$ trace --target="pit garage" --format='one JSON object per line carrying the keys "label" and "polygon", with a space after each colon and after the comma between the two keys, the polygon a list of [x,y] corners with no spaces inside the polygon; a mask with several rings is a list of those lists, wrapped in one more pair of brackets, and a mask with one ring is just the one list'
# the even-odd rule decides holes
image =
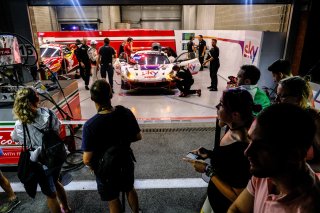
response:
{"label": "pit garage", "polygon": [[[15,120],[12,114],[14,95],[17,89],[26,86],[33,86],[41,95],[41,106],[54,110],[62,123],[61,137],[72,138],[68,148],[70,152],[62,172],[64,177],[61,181],[65,186],[70,206],[74,212],[109,212],[107,202],[100,201],[94,176],[82,163],[81,141],[83,124],[98,112],[97,111],[83,80],[77,77],[79,67],[72,46],[77,39],[85,39],[88,45],[94,40],[98,42],[97,46],[101,47],[106,36],[110,39],[110,45],[118,52],[120,44],[129,37],[133,38],[134,53],[140,53],[133,56],[134,64],[118,59],[119,70],[114,66],[112,106],[122,105],[131,110],[136,117],[142,133],[142,139],[131,145],[137,161],[135,165],[135,186],[143,212],[211,212],[203,209],[208,185],[204,176],[197,172],[186,162],[182,160],[190,151],[202,146],[208,149],[218,146],[216,138],[223,134],[225,129],[216,128],[217,108],[224,90],[232,83],[230,76],[236,76],[242,64],[251,64],[256,66],[262,71],[258,86],[273,93],[276,86],[268,69],[269,64],[280,58],[288,59],[291,63],[293,75],[310,76],[315,108],[320,109],[319,84],[319,31],[317,27],[319,3],[315,1],[264,0],[254,1],[159,1],[108,1],[12,0],[0,2],[0,11],[5,17],[0,22],[0,37],[10,36],[17,39],[21,61],[4,64],[2,59],[4,54],[0,54],[0,143],[1,154],[0,159],[1,170],[10,181],[13,189],[22,203],[11,212],[48,212],[45,196],[38,190],[36,199],[30,199],[15,173],[21,149],[20,145],[11,140],[10,133],[13,129]],[[199,35],[203,36],[207,49],[205,57],[209,54],[212,39],[217,39],[217,45],[220,50],[220,67],[218,73],[218,91],[210,91],[210,67],[206,66],[200,71],[198,56],[198,50],[193,57],[187,53],[187,44],[191,36],[195,37],[194,44],[199,45]],[[174,85],[165,84],[173,66],[178,65],[186,67],[192,71],[194,82],[191,89],[201,90],[201,96],[195,94],[179,98],[180,92]],[[173,60],[161,59],[162,63],[154,62],[157,66],[142,58],[152,54],[166,55],[163,50],[168,47],[172,48],[178,55]],[[123,212],[131,212],[128,203],[121,198]],[[158,53],[149,53],[153,44],[159,44]],[[6,194],[0,188],[0,200],[6,200]],[[89,87],[95,82],[91,77]]]}

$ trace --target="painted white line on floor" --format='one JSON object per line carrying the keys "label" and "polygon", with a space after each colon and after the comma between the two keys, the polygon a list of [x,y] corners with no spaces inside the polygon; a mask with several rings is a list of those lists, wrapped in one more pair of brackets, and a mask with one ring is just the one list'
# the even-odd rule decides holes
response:
{"label": "painted white line on floor", "polygon": [[[183,178],[177,179],[179,178],[175,179],[141,179],[135,180],[134,184],[136,189],[158,189],[179,188],[204,188],[208,186],[209,185],[200,178]],[[68,191],[78,191],[97,190],[97,186],[95,181],[72,181],[71,183],[66,186],[65,185],[65,190]],[[24,186],[21,183],[17,182],[12,182],[11,185],[13,189],[14,192],[25,192]],[[0,192],[3,192],[2,188],[0,188]],[[38,187],[37,191],[40,191],[40,188]]]}

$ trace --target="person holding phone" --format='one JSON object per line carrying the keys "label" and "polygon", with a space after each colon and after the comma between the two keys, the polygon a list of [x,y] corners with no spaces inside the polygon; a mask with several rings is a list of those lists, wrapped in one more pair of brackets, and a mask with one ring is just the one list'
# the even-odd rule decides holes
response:
{"label": "person holding phone", "polygon": [[232,203],[246,186],[250,178],[249,165],[249,161],[243,154],[248,145],[247,131],[253,120],[253,110],[259,110],[258,106],[254,105],[252,97],[248,91],[239,88],[229,89],[224,91],[219,104],[216,106],[219,121],[219,125],[226,125],[228,130],[222,138],[220,142],[220,146],[216,147],[211,151],[201,147],[191,152],[203,159],[211,158],[211,166],[202,160],[187,158],[182,159],[192,164],[196,171],[202,173],[206,173],[210,178],[207,192],[209,201],[212,208],[215,213],[225,213]]}

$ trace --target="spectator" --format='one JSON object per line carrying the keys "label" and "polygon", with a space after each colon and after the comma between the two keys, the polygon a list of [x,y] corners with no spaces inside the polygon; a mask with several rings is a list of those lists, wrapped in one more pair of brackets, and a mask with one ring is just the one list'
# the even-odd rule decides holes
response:
{"label": "spectator", "polygon": [[93,80],[93,81],[98,80],[98,76],[97,63],[98,53],[96,47],[96,46],[98,42],[94,40],[93,39],[90,43],[91,45],[89,49],[88,50],[88,54],[91,64],[91,72]]}
{"label": "spectator", "polygon": [[291,77],[292,75],[290,62],[288,60],[282,59],[278,59],[269,66],[268,69],[272,74],[274,82],[278,83],[281,80],[288,77]]}
{"label": "spectator", "polygon": [[253,175],[246,188],[239,196],[229,209],[227,213],[240,212],[262,212],[266,213],[303,212],[320,212],[320,183],[318,178],[306,163],[306,156],[308,148],[311,146],[315,132],[315,126],[314,122],[307,112],[299,107],[291,104],[276,104],[269,107],[259,114],[257,118],[253,123],[249,131],[249,136],[250,144],[245,152],[250,162],[250,170]]}
{"label": "spectator", "polygon": [[236,86],[243,88],[250,92],[253,98],[254,103],[257,104],[261,105],[263,109],[269,106],[270,106],[270,101],[268,97],[265,92],[258,87],[257,84],[260,78],[260,71],[256,66],[252,65],[242,65],[237,75],[237,84]]}
{"label": "spectator", "polygon": [[199,61],[201,65],[201,67],[199,71],[203,71],[204,55],[205,57],[206,49],[206,41],[204,40],[202,35],[199,35],[198,53]]}
{"label": "spectator", "polygon": [[98,57],[97,62],[98,69],[100,69],[101,78],[106,79],[107,72],[108,74],[108,80],[110,85],[112,89],[112,93],[114,93],[113,84],[113,80],[114,70],[112,62],[113,58],[115,58],[116,54],[115,50],[110,46],[109,47],[110,42],[109,38],[105,38],[104,41],[104,46],[99,49],[99,53]]}
{"label": "spectator", "polygon": [[7,195],[8,199],[8,201],[1,205],[0,208],[0,212],[2,213],[6,213],[10,212],[17,206],[22,202],[17,198],[17,197],[13,190],[9,181],[3,174],[0,169],[0,185],[3,190],[4,190]]}
{"label": "spectator", "polygon": [[[24,141],[23,124],[27,125],[28,130],[32,137],[30,142],[27,138],[27,147],[33,146],[31,147],[36,151],[32,151],[30,159],[41,164],[41,159],[38,158],[42,147],[42,138],[43,134],[37,129],[43,129],[48,127],[50,114],[47,108],[38,108],[39,100],[38,95],[34,89],[30,87],[26,87],[19,90],[16,95],[13,110],[15,115],[18,119],[15,124],[14,130],[11,134],[12,140],[21,144],[23,144]],[[66,193],[63,186],[58,180],[62,166],[50,169],[50,172],[45,165],[40,166],[44,171],[44,175],[36,175],[39,177],[38,182],[41,188],[41,190],[47,197],[47,201],[50,211],[55,213],[63,211],[66,212],[71,212],[67,199]],[[55,131],[59,132],[60,128],[60,122],[52,111],[53,116],[52,118],[52,126]],[[57,197],[57,195],[61,203],[61,209]]]}
{"label": "spectator", "polygon": [[108,179],[103,179],[97,175],[96,177],[97,187],[102,201],[108,201],[110,213],[121,212],[121,207],[119,197],[120,190],[126,192],[129,204],[133,213],[137,213],[139,210],[138,197],[133,185],[134,181],[134,158],[133,153],[130,147],[131,142],[141,140],[140,129],[136,119],[130,110],[122,106],[112,107],[111,102],[112,94],[110,85],[104,80],[102,79],[95,81],[90,90],[91,98],[94,102],[98,113],[91,118],[84,124],[83,133],[82,148],[84,152],[83,157],[83,161],[92,171],[96,171],[99,159],[101,159],[105,151],[109,148],[118,144],[120,139],[128,151],[122,154],[123,162],[120,163],[118,170],[111,174]]}
{"label": "spectator", "polygon": [[172,69],[174,71],[176,71],[176,74],[173,76],[172,77],[175,82],[177,87],[180,91],[180,93],[179,97],[186,97],[190,94],[197,94],[200,98],[201,94],[201,89],[195,90],[190,90],[191,86],[194,84],[194,80],[191,73],[187,67],[187,69],[183,68],[181,68],[177,65],[174,65]]}
{"label": "spectator", "polygon": [[[312,168],[318,168],[319,171],[318,165],[320,162],[320,115],[319,111],[313,108],[310,102],[310,94],[312,98],[312,91],[308,82],[302,78],[298,76],[294,76],[280,80],[277,90],[276,101],[278,103],[288,103],[296,105],[302,108],[307,110],[313,118],[317,127],[315,136],[314,141],[311,147],[308,152],[307,159],[308,163],[312,163]],[[313,167],[314,164],[317,167]]]}
{"label": "spectator", "polygon": [[249,164],[247,158],[243,155],[244,151],[248,146],[247,131],[253,120],[253,110],[259,109],[254,104],[251,96],[249,92],[243,89],[237,88],[233,88],[224,91],[219,104],[217,105],[219,124],[220,126],[226,125],[229,130],[226,133],[222,138],[219,146],[210,151],[202,147],[191,152],[198,155],[203,159],[210,158],[211,163],[210,167],[205,161],[192,160],[185,158],[183,159],[191,163],[192,163],[196,171],[202,173],[206,172],[210,179],[207,192],[210,204],[215,213],[225,213],[231,204],[245,187],[250,179]]}
{"label": "spectator", "polygon": [[215,45],[217,44],[217,40],[216,39],[212,39],[212,47],[209,52],[207,59],[204,63],[203,65],[206,65],[207,62],[210,62],[210,71],[211,85],[208,87],[207,88],[211,91],[217,91],[218,81],[217,73],[220,66],[219,55],[219,48]]}
{"label": "spectator", "polygon": [[76,41],[77,48],[74,52],[76,56],[79,63],[80,74],[85,83],[85,89],[88,90],[89,90],[89,86],[91,71],[91,65],[90,60],[88,55],[88,51],[89,47],[84,43],[87,41],[83,41],[83,44],[78,38]]}
{"label": "spectator", "polygon": [[127,54],[128,58],[131,58],[131,54],[133,53],[133,38],[129,37],[127,40],[127,41],[124,47],[124,52]]}

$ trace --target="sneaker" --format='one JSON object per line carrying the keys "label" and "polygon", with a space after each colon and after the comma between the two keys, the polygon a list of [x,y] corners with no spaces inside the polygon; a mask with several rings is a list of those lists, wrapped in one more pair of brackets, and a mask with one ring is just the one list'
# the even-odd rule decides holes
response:
{"label": "sneaker", "polygon": [[201,95],[201,89],[198,89],[196,92],[199,98]]}
{"label": "sneaker", "polygon": [[89,88],[87,84],[85,87],[86,90],[89,90]]}
{"label": "sneaker", "polygon": [[208,86],[207,89],[212,89],[212,86]]}
{"label": "sneaker", "polygon": [[11,212],[14,208],[20,204],[22,202],[17,198],[13,199],[15,200],[9,201],[3,204],[0,208],[0,213],[7,213]]}
{"label": "sneaker", "polygon": [[213,88],[209,89],[209,91],[218,91],[218,89],[216,88]]}

